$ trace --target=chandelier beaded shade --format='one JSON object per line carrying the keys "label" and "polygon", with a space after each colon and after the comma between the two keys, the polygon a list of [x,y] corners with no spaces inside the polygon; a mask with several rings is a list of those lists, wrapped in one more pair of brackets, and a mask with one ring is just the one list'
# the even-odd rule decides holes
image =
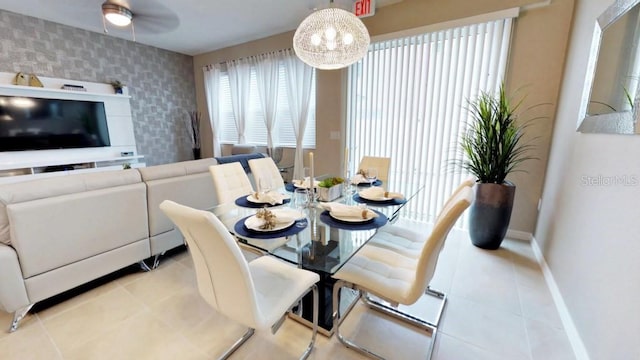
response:
{"label": "chandelier beaded shade", "polygon": [[358,61],[366,55],[370,41],[369,33],[362,21],[353,14],[344,10],[336,8],[326,8],[314,12],[301,22],[294,35],[293,42],[294,51],[300,60],[317,69],[330,70],[346,67]]}

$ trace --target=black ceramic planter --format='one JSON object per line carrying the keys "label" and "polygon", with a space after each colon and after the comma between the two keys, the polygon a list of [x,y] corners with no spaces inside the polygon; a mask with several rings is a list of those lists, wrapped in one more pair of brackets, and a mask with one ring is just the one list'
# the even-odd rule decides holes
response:
{"label": "black ceramic planter", "polygon": [[499,248],[506,234],[510,220],[516,187],[513,183],[505,182],[504,184],[482,183],[475,184],[476,192],[476,198],[470,209],[470,221],[469,228],[471,240],[474,245],[481,248],[494,250]]}

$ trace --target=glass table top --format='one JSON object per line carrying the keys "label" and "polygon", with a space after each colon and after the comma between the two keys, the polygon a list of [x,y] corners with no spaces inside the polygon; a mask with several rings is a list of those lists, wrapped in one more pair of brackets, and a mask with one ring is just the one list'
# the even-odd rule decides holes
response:
{"label": "glass table top", "polygon": [[[371,226],[361,226],[336,222],[328,219],[324,209],[317,202],[314,207],[302,209],[302,213],[307,220],[307,226],[301,231],[294,235],[266,240],[241,235],[235,232],[234,228],[237,222],[256,213],[259,209],[239,206],[233,203],[222,204],[210,209],[223,223],[230,232],[237,236],[240,242],[272,255],[308,270],[330,274],[334,274],[362,246],[373,236],[377,230]],[[356,193],[354,196],[343,196],[333,201],[347,204],[364,206],[385,215],[391,223],[398,217],[400,209],[407,203],[396,202],[375,204],[360,204],[353,199],[358,197]],[[410,194],[404,194],[407,202],[423,188],[416,186]],[[293,208],[294,201],[287,204],[269,208],[270,210],[282,208]],[[287,193],[284,189],[280,189],[282,193]]]}

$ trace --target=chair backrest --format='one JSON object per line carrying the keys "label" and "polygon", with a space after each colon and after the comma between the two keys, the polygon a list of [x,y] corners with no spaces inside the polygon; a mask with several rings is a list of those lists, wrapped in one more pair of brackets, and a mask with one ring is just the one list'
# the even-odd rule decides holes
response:
{"label": "chair backrest", "polygon": [[250,181],[242,166],[239,162],[232,162],[232,163],[213,165],[209,169],[213,179],[214,187],[219,203],[222,204],[235,201],[238,197],[251,194],[254,191]]}
{"label": "chair backrest", "polygon": [[444,204],[440,212],[437,216],[436,218],[436,222],[438,221],[445,210],[449,207],[451,203],[456,197],[459,192],[466,188],[471,188],[475,185],[476,181],[476,177],[472,175],[462,181],[447,200]]}
{"label": "chair backrest", "polygon": [[361,160],[359,165],[358,170],[365,170],[365,171],[369,168],[376,168],[378,173],[378,179],[387,183],[389,171],[391,158],[387,157],[378,157],[364,156]]}
{"label": "chair backrest", "polygon": [[423,246],[416,270],[415,280],[411,289],[405,298],[408,300],[407,304],[411,304],[418,300],[424,293],[435,271],[439,254],[444,244],[446,237],[457,220],[470,205],[473,200],[473,190],[469,187],[463,187],[455,196],[443,210]]}
{"label": "chair backrest", "polygon": [[266,179],[270,183],[271,189],[284,188],[284,181],[276,164],[272,158],[266,157],[267,158],[254,159],[250,159],[248,162],[256,184],[260,184],[260,179]]}
{"label": "chair backrest", "polygon": [[199,293],[214,309],[228,317],[248,327],[255,328],[258,311],[255,289],[248,265],[236,241],[217,217],[210,212],[195,209],[181,205],[169,200],[165,200],[160,205],[161,210],[172,220],[182,233],[187,243],[194,265]]}

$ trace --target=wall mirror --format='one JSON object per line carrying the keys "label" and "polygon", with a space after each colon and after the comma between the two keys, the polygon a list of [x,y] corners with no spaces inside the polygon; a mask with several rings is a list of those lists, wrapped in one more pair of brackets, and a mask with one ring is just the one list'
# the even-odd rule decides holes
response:
{"label": "wall mirror", "polygon": [[578,131],[588,133],[640,134],[639,110],[640,100],[640,0],[618,0],[597,18],[588,65],[587,77],[583,94]]}

